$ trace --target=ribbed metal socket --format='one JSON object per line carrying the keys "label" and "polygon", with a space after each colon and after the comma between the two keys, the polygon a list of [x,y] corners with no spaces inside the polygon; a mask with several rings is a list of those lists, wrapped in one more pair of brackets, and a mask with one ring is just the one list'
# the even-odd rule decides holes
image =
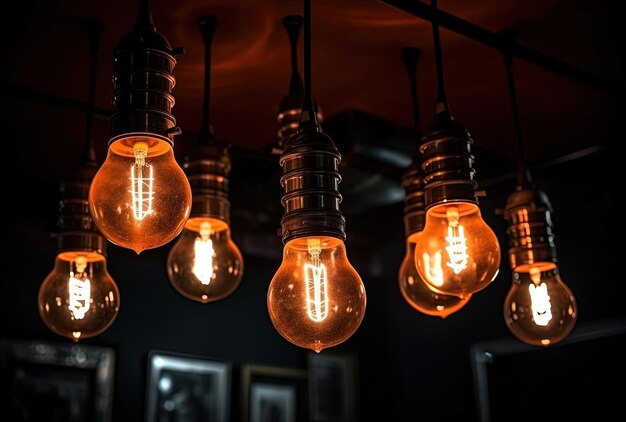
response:
{"label": "ribbed metal socket", "polygon": [[280,182],[285,191],[281,201],[285,209],[285,213],[281,221],[283,242],[286,243],[292,239],[309,236],[328,236],[345,240],[345,219],[339,208],[342,198],[338,189],[341,178],[338,169],[341,158],[340,154],[331,138],[321,132],[318,126],[298,130],[296,134],[287,139],[279,162],[284,171]]}
{"label": "ribbed metal socket", "polygon": [[175,83],[173,72],[176,62],[175,56],[177,52],[172,49],[168,41],[158,33],[153,25],[144,22],[135,27],[134,31],[128,34],[118,46],[114,54],[115,73],[113,78],[114,90],[113,105],[116,111],[111,117],[111,136],[110,143],[129,134],[148,135],[173,143],[173,136],[180,132],[176,125],[176,121],[171,111],[175,103],[172,93]]}
{"label": "ribbed metal socket", "polygon": [[230,203],[228,198],[229,182],[229,177],[231,169],[231,162],[228,152],[229,145],[212,142],[210,143],[198,143],[194,150],[185,160],[183,167],[189,181],[192,192],[192,205],[190,218],[199,217],[209,217],[218,219],[230,223]]}
{"label": "ribbed metal socket", "polygon": [[73,178],[63,181],[60,186],[60,195],[58,224],[59,232],[57,237],[59,252],[68,251],[94,251],[106,256],[106,240],[99,232],[90,214],[88,204],[88,195],[91,181],[98,168],[90,166],[83,166],[76,171]]}
{"label": "ribbed metal socket", "polygon": [[513,193],[508,197],[505,208],[504,215],[508,223],[507,236],[508,234],[509,258],[511,268],[514,269],[521,265],[542,262],[556,262],[557,260],[551,217],[552,208],[548,198],[543,192],[535,189],[523,189]]}
{"label": "ribbed metal socket", "polygon": [[423,137],[419,150],[422,156],[422,164],[424,183],[425,205],[426,209],[438,204],[453,201],[457,201],[477,203],[475,191],[477,185],[475,180],[474,159],[471,150],[473,141],[468,131],[458,123],[453,120],[447,112],[437,113],[434,123]]}
{"label": "ribbed metal socket", "polygon": [[406,236],[422,231],[425,224],[424,181],[419,157],[414,157],[414,160],[405,172],[402,178],[402,185],[405,190],[405,197],[404,218],[405,232]]}

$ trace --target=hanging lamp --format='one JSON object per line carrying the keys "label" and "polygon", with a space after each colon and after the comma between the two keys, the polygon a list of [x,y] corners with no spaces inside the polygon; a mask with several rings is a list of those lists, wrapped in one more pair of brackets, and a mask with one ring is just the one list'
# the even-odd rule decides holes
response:
{"label": "hanging lamp", "polygon": [[[419,152],[415,150],[412,163],[405,172],[402,179],[402,184],[405,190],[405,197],[404,220],[406,243],[406,254],[399,269],[398,278],[400,291],[409,305],[423,314],[445,318],[465,306],[471,297],[471,293],[462,297],[454,295],[447,295],[434,291],[423,279],[418,272],[414,260],[416,246],[420,241],[420,234],[424,227],[425,217],[423,172],[421,168],[421,158]],[[416,48],[403,48],[402,57],[407,69],[411,90],[414,130],[417,140],[421,135],[421,127],[419,111],[419,101],[416,77],[417,65],[422,52]]]}
{"label": "hanging lamp", "polygon": [[243,274],[243,259],[240,251],[231,238],[230,229],[230,202],[228,198],[229,178],[231,167],[231,162],[228,152],[229,145],[215,140],[210,120],[211,62],[211,48],[213,37],[218,19],[214,16],[204,16],[198,21],[205,45],[205,79],[202,123],[197,142],[193,150],[185,160],[184,168],[190,183],[193,196],[191,214],[179,239],[170,251],[167,261],[167,270],[169,279],[173,287],[185,297],[203,303],[211,302],[224,298],[232,293],[240,284]]}
{"label": "hanging lamp", "polygon": [[89,195],[90,212],[100,231],[111,242],[139,253],[144,250],[159,247],[174,239],[181,231],[190,213],[191,201],[191,190],[186,176],[175,160],[173,149],[173,136],[181,132],[171,111],[175,101],[172,92],[175,82],[173,71],[176,61],[175,56],[182,53],[182,49],[172,49],[169,43],[155,28],[149,8],[148,0],[142,0],[134,30],[121,41],[114,54],[115,73],[113,80],[115,90],[113,100],[115,111],[111,117],[111,134],[107,158],[93,179]]}
{"label": "hanging lamp", "polygon": [[92,134],[99,42],[103,28],[102,22],[94,18],[83,21],[83,27],[89,39],[91,57],[89,91],[85,144],[79,167],[74,170],[72,176],[61,183],[60,190],[60,213],[58,221],[58,251],[53,268],[40,287],[38,297],[38,307],[41,318],[49,329],[76,342],[83,339],[97,336],[107,329],[115,320],[119,311],[120,295],[117,285],[107,271],[106,240],[98,231],[89,212],[88,203],[88,194],[91,182],[97,170],[96,156],[93,146]]}
{"label": "hanging lamp", "polygon": [[337,189],[341,179],[338,170],[341,156],[331,138],[323,133],[317,121],[311,90],[311,0],[304,0],[304,100],[297,132],[286,140],[280,162],[284,172],[281,181],[284,191],[282,203],[286,210],[281,222],[281,232],[284,245],[283,262],[271,281],[267,299],[269,315],[275,328],[285,339],[298,346],[311,349],[317,352],[345,341],[357,330],[363,318],[366,305],[366,292],[360,277],[347,259],[344,243],[345,239],[345,219],[339,208],[341,197]]}
{"label": "hanging lamp", "polygon": [[574,328],[577,318],[577,305],[573,294],[560,277],[557,260],[552,221],[552,207],[546,194],[534,186],[527,167],[512,66],[512,56],[506,47],[503,54],[507,76],[512,111],[518,148],[518,173],[516,190],[507,198],[504,215],[507,222],[508,248],[509,261],[512,272],[512,284],[504,303],[504,319],[509,329],[517,338],[526,343],[541,346],[548,346],[562,341]]}
{"label": "hanging lamp", "polygon": [[426,218],[424,228],[415,249],[415,261],[419,274],[432,289],[441,293],[463,297],[481,290],[488,286],[497,276],[500,263],[500,248],[495,234],[482,219],[476,196],[475,171],[473,167],[474,159],[471,150],[473,142],[468,131],[453,119],[450,113],[444,86],[443,61],[439,31],[437,1],[432,0],[433,16],[432,25],[437,65],[438,93],[435,119],[424,135],[419,150],[422,156]]}

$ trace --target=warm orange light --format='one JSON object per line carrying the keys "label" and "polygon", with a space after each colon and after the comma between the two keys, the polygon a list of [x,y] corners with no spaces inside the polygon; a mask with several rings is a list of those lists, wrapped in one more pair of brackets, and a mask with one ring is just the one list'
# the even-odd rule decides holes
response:
{"label": "warm orange light", "polygon": [[458,296],[451,295],[447,295],[434,291],[428,284],[424,282],[417,270],[415,263],[415,254],[416,244],[420,242],[420,238],[421,232],[410,235],[407,239],[406,254],[400,268],[398,277],[400,290],[404,298],[408,304],[418,311],[427,315],[444,318],[464,307],[470,300],[471,294],[466,295],[462,298]]}
{"label": "warm orange light", "polygon": [[227,223],[218,219],[202,217],[189,219],[181,236],[169,253],[167,264],[168,277],[172,285],[179,293],[188,298],[203,303],[207,303],[221,299],[229,295],[238,287],[243,275],[243,258],[235,243],[231,240],[230,229]]}
{"label": "warm orange light", "polygon": [[344,243],[340,239],[329,237],[304,237],[289,241],[284,248],[283,262],[271,282],[267,298],[269,314],[274,326],[281,335],[293,344],[319,352],[323,349],[337,345],[345,341],[357,330],[363,318],[366,305],[366,296],[365,289],[360,277],[347,259]]}
{"label": "warm orange light", "polygon": [[504,308],[505,321],[513,334],[521,340],[532,345],[547,346],[561,341],[570,333],[574,326],[577,318],[577,307],[575,299],[572,293],[559,276],[558,269],[554,263],[536,263],[523,265],[517,268],[514,273],[512,286],[505,299]]}
{"label": "warm orange light", "polygon": [[498,274],[500,262],[500,248],[495,234],[482,219],[478,206],[471,203],[454,202],[437,205],[427,210],[425,226],[415,250],[415,263],[420,276],[433,290],[446,294],[463,297],[484,289]]}
{"label": "warm orange light", "polygon": [[45,324],[54,332],[75,341],[95,336],[106,330],[113,322],[118,314],[120,303],[119,289],[107,271],[105,257],[97,253],[85,252],[63,252],[57,255],[53,270],[46,278],[40,288],[38,298],[38,304],[39,312]]}
{"label": "warm orange light", "polygon": [[191,191],[187,178],[175,160],[171,145],[164,140],[142,136],[131,136],[116,141],[110,145],[106,160],[92,181],[89,196],[90,212],[100,232],[111,242],[139,253],[144,250],[159,247],[169,242],[181,232],[190,213],[191,199]]}

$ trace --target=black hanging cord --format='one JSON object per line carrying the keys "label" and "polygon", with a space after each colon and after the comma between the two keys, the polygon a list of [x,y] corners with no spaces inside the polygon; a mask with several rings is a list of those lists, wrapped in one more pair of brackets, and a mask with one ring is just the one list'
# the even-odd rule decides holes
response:
{"label": "black hanging cord", "polygon": [[445,90],[442,49],[441,44],[439,26],[439,14],[437,6],[437,0],[431,0],[432,14],[432,28],[435,52],[437,68],[437,80],[438,84],[437,105],[437,112],[439,113],[444,112],[449,114],[449,110]]}
{"label": "black hanging cord", "polygon": [[411,89],[413,119],[414,131],[418,138],[421,137],[421,124],[418,93],[416,75],[417,77],[417,64],[422,52],[417,48],[407,47],[402,49],[402,57],[406,67],[409,78]]}
{"label": "black hanging cord", "polygon": [[511,105],[511,109],[513,117],[518,150],[518,165],[517,184],[519,188],[528,188],[533,184],[526,164],[526,152],[522,134],[522,130],[518,107],[518,103],[512,66],[513,64],[513,57],[509,50],[504,49],[503,55],[507,76],[508,86]]}
{"label": "black hanging cord", "polygon": [[290,43],[291,61],[291,77],[289,91],[290,94],[295,94],[302,91],[302,81],[299,72],[298,57],[297,48],[299,35],[303,25],[303,20],[302,16],[296,15],[290,15],[283,18],[282,22],[287,31]]}
{"label": "black hanging cord", "polygon": [[154,29],[154,25],[152,15],[150,9],[150,5],[149,0],[141,0],[140,4],[140,8],[136,19],[135,28],[138,29],[145,29],[149,28]]}
{"label": "black hanging cord", "polygon": [[205,46],[205,78],[203,104],[203,113],[201,127],[198,139],[199,142],[205,142],[209,143],[213,141],[213,135],[210,120],[210,102],[211,80],[211,49],[213,37],[218,20],[216,16],[208,15],[200,18],[199,22],[199,26],[202,33]]}
{"label": "black hanging cord", "polygon": [[92,136],[93,119],[95,108],[95,97],[97,77],[97,60],[101,35],[104,27],[102,21],[96,18],[87,18],[80,23],[87,35],[90,49],[90,73],[88,97],[88,106],[84,148],[81,159],[81,165],[97,165]]}
{"label": "black hanging cord", "polygon": [[300,121],[299,129],[306,127],[312,127],[317,126],[314,104],[312,100],[311,83],[312,76],[311,63],[311,31],[311,0],[304,0],[304,85],[304,98],[302,111]]}

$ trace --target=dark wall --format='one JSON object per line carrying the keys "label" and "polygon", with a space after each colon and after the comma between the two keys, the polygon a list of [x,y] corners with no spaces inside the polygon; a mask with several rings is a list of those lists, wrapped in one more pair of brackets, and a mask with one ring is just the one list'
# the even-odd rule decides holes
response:
{"label": "dark wall", "polygon": [[[359,359],[362,420],[425,421],[476,420],[469,347],[476,342],[499,337],[512,337],[503,323],[502,305],[511,281],[504,254],[500,275],[486,290],[476,295],[464,309],[444,320],[418,314],[404,302],[397,288],[397,270],[404,253],[401,224],[401,204],[348,216],[349,235],[348,256],[362,276],[368,293],[368,305],[364,322],[354,337],[335,349],[356,353]],[[102,335],[85,343],[113,346],[117,352],[115,395],[115,421],[138,421],[143,419],[147,354],[155,349],[226,359],[234,364],[235,369],[246,363],[291,367],[306,367],[306,353],[283,340],[271,325],[265,303],[268,284],[279,264],[278,260],[250,256],[245,248],[246,269],[242,284],[232,296],[218,303],[203,305],[186,300],[174,291],[166,278],[165,263],[168,246],[136,256],[133,252],[110,246],[109,269],[119,286],[121,294],[121,311],[113,326]],[[580,324],[626,315],[624,283],[616,269],[618,250],[612,246],[623,222],[616,204],[610,173],[614,160],[610,150],[582,160],[537,172],[535,177],[553,201],[555,227],[562,277],[578,299]],[[63,341],[47,330],[37,312],[37,290],[52,266],[55,255],[55,241],[48,236],[51,220],[32,216],[21,218],[19,214],[10,221],[4,219],[2,243],[4,273],[0,285],[0,335]],[[496,232],[505,251],[504,222],[495,212],[513,187],[506,183],[490,188],[490,196],[480,201],[485,220]],[[242,221],[234,221],[235,239],[240,245],[254,242],[255,234],[238,232],[237,227],[249,227]],[[237,415],[239,391],[237,381],[233,386],[233,406]],[[571,362],[572,371],[585,362]],[[271,247],[281,250],[277,239]]]}

